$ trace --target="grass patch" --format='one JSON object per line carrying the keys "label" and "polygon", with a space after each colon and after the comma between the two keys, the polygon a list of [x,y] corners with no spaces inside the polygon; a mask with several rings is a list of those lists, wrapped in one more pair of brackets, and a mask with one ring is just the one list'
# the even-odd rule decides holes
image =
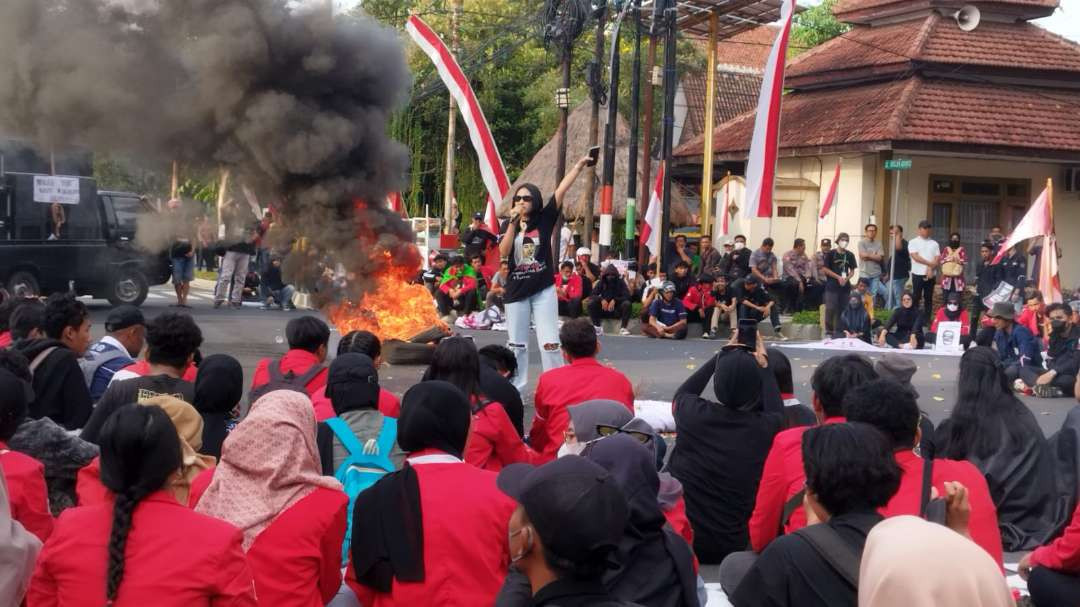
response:
{"label": "grass patch", "polygon": [[200,279],[216,281],[218,277],[218,273],[215,271],[199,270],[195,270],[195,278]]}

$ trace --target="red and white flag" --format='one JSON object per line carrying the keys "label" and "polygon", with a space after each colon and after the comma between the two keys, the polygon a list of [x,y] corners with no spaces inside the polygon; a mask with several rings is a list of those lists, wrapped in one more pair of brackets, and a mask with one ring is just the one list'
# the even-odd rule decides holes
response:
{"label": "red and white flag", "polygon": [[720,210],[721,218],[721,236],[727,236],[729,233],[729,219],[730,215],[729,211],[730,205],[730,190],[731,178],[729,176],[724,185],[724,203]]}
{"label": "red and white flag", "polygon": [[500,231],[498,218],[497,216],[495,202],[489,194],[486,201],[485,224],[486,228],[494,235],[499,235]]}
{"label": "red and white flag", "polygon": [[[998,253],[992,262],[994,264],[999,263],[1005,256],[1010,249],[1019,243],[1036,237],[1049,236],[1053,235],[1053,220],[1050,201],[1050,191],[1047,187],[1034,202],[1015,229],[1001,245]],[[1046,256],[1045,248],[1042,255]],[[1056,253],[1054,259],[1056,265]]]}
{"label": "red and white flag", "polygon": [[455,100],[469,132],[470,138],[479,160],[479,166],[482,178],[491,198],[500,201],[504,199],[510,187],[509,179],[485,117],[468,79],[464,74],[453,55],[440,38],[425,22],[416,15],[412,15],[407,20],[406,29],[413,40],[433,62],[442,80]]}
{"label": "red and white flag", "polygon": [[1039,271],[1038,289],[1043,294],[1045,303],[1063,303],[1058,266],[1058,249],[1056,243],[1056,235],[1042,236],[1042,249],[1039,259],[1040,266]]}
{"label": "red and white flag", "polygon": [[819,218],[823,219],[828,215],[832,208],[837,194],[839,181],[841,170],[841,161],[838,160],[833,178],[828,192],[822,203]]}
{"label": "red and white flag", "polygon": [[658,254],[660,246],[662,193],[665,164],[661,163],[658,169],[654,187],[651,194],[648,208],[646,212],[639,240],[640,244],[649,248],[651,254]]}
{"label": "red and white flag", "polygon": [[391,210],[397,213],[402,217],[406,219],[409,219],[408,211],[403,201],[403,198],[400,192],[393,192],[388,194],[386,198],[388,206]]}
{"label": "red and white flag", "polygon": [[773,185],[776,171],[781,102],[785,72],[787,51],[796,0],[783,0],[780,31],[773,45],[765,68],[757,106],[755,123],[746,173],[746,191],[744,211],[746,217],[773,217]]}

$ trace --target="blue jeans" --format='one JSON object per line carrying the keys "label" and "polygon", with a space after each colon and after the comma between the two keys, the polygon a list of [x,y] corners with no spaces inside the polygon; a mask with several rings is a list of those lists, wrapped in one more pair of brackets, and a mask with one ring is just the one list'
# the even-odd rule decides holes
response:
{"label": "blue jeans", "polygon": [[195,261],[195,257],[181,256],[183,257],[175,257],[171,259],[172,265],[172,272],[173,284],[178,285],[190,282],[194,279]]}
{"label": "blue jeans", "polygon": [[882,281],[880,276],[867,279],[870,281],[868,292],[876,298],[879,294],[881,296],[882,300],[888,303],[889,286]]}
{"label": "blue jeans", "polygon": [[905,278],[901,279],[895,279],[890,281],[891,285],[892,297],[891,303],[887,298],[886,304],[890,309],[894,310],[900,307],[900,300],[909,278]]}
{"label": "blue jeans", "polygon": [[519,391],[523,391],[528,383],[529,369],[529,342],[530,322],[535,325],[536,338],[540,348],[542,365],[545,371],[562,366],[564,362],[559,340],[558,319],[558,302],[554,284],[523,300],[505,303],[508,335],[508,347],[515,355],[518,365],[513,384]]}
{"label": "blue jeans", "polygon": [[264,303],[269,297],[273,297],[275,304],[284,307],[292,307],[292,298],[294,291],[293,285],[285,285],[280,289],[274,290],[263,285],[260,288]]}

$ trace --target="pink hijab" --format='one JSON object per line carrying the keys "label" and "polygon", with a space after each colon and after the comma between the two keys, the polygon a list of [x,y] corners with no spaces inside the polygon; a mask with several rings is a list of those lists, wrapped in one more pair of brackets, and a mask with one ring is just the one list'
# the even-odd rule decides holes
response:
{"label": "pink hijab", "polygon": [[266,394],[254,403],[249,414],[227,437],[222,447],[222,454],[211,483],[194,510],[230,522],[243,531],[243,548],[246,552],[257,537],[277,516],[319,487],[341,490],[341,484],[333,478],[321,474],[315,434],[316,422],[311,402],[305,394],[289,390],[278,390]]}

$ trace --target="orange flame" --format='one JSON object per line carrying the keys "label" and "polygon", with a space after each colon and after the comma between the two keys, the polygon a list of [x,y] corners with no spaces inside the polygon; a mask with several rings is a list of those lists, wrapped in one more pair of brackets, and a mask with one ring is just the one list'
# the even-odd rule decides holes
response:
{"label": "orange flame", "polygon": [[348,301],[330,306],[325,313],[342,336],[353,330],[366,330],[376,334],[383,340],[392,339],[407,340],[420,333],[435,326],[445,328],[445,324],[439,318],[430,292],[421,284],[410,284],[408,270],[399,266],[391,266],[376,279],[376,289],[356,302]]}

